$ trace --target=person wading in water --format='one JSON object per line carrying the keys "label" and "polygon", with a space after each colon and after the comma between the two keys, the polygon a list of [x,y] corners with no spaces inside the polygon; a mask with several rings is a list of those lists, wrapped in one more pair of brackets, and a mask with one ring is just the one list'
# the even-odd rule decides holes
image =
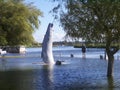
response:
{"label": "person wading in water", "polygon": [[82,58],[86,58],[86,54],[85,56],[86,51],[86,47],[83,43],[81,49],[82,47]]}

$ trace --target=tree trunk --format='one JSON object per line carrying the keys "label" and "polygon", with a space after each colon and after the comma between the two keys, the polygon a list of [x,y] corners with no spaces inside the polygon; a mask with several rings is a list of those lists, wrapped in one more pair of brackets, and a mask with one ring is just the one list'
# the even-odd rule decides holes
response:
{"label": "tree trunk", "polygon": [[108,62],[107,75],[109,77],[111,77],[113,73],[113,70],[114,58],[113,54],[110,55],[109,53],[108,58]]}
{"label": "tree trunk", "polygon": [[114,90],[114,79],[111,75],[111,77],[107,77],[108,85],[108,90]]}

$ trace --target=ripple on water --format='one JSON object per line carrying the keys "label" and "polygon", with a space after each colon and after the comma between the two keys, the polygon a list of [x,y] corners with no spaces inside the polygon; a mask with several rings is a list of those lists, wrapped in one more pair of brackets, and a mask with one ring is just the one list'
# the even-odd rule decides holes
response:
{"label": "ripple on water", "polygon": [[[52,67],[52,68],[42,63],[41,64],[42,60],[39,55],[40,54],[40,50],[39,52],[33,51],[35,52],[30,52],[25,56],[27,57],[17,58],[7,58],[5,63],[1,61],[0,62],[0,69],[4,68],[4,71],[0,71],[0,90],[10,90],[8,89],[15,90],[119,90],[120,86],[120,64],[119,66],[120,61],[119,60],[115,60],[114,67],[114,74],[113,78],[108,78],[106,77],[107,69],[107,61],[96,58],[96,55],[90,56],[91,55],[96,53],[99,54],[104,53],[101,51],[97,51],[90,53],[92,52],[88,51],[88,56],[86,59],[82,59],[80,55],[82,54],[80,53],[79,53],[81,49],[76,49],[72,48],[72,50],[65,51],[63,48],[61,51],[59,51],[60,49],[56,51],[54,49],[55,59],[55,60],[59,60],[64,61],[62,65],[58,66],[56,65]],[[72,58],[70,58],[70,54],[73,53],[74,51],[74,57]],[[61,58],[59,55],[61,52],[65,54],[66,55],[61,55]],[[16,70],[7,70],[15,68],[18,67]]]}

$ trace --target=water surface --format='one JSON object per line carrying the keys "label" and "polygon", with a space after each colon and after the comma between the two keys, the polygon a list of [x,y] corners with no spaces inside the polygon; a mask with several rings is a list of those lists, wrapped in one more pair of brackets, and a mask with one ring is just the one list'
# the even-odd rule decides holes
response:
{"label": "water surface", "polygon": [[[107,61],[105,60],[101,60],[99,56],[102,55],[104,56],[104,49],[87,49],[86,58],[87,59],[83,59],[82,56],[81,50],[80,48],[66,47],[54,47],[53,50],[55,60],[60,60],[65,62],[60,66],[52,65],[54,66],[48,66],[44,64],[40,56],[41,50],[41,48],[27,48],[27,53],[25,54],[7,54],[5,58],[0,58],[0,90],[119,90],[120,88],[120,60],[118,60],[118,56],[120,55],[120,50],[116,55],[115,53],[114,73],[113,78],[108,78],[106,77],[107,69]],[[69,54],[73,54],[74,56],[72,59]]]}

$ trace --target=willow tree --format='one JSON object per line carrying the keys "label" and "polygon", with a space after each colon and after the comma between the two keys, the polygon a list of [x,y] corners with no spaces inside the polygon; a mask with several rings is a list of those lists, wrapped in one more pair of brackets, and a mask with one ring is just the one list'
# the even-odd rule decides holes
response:
{"label": "willow tree", "polygon": [[[108,56],[108,61],[107,76],[112,76],[113,72],[114,54],[119,50],[120,34],[120,1],[118,0],[67,0],[63,0],[65,5],[65,8],[61,13],[60,18],[61,23],[65,31],[67,36],[74,38],[82,38],[86,41],[97,42],[101,43],[101,42],[105,43],[106,47],[105,45],[106,52]],[[113,43],[115,46],[116,47],[112,47]],[[52,9],[55,11],[57,8]],[[60,5],[57,5],[60,7],[61,3]],[[65,13],[64,11],[65,10]]]}
{"label": "willow tree", "polygon": [[[32,35],[35,29],[39,27],[40,22],[38,18],[40,17],[38,16],[42,16],[42,12],[35,7],[31,4],[24,4],[23,0],[2,0],[0,3],[0,45],[24,45],[31,44],[34,40],[33,36]],[[4,43],[3,41],[4,39]]]}

